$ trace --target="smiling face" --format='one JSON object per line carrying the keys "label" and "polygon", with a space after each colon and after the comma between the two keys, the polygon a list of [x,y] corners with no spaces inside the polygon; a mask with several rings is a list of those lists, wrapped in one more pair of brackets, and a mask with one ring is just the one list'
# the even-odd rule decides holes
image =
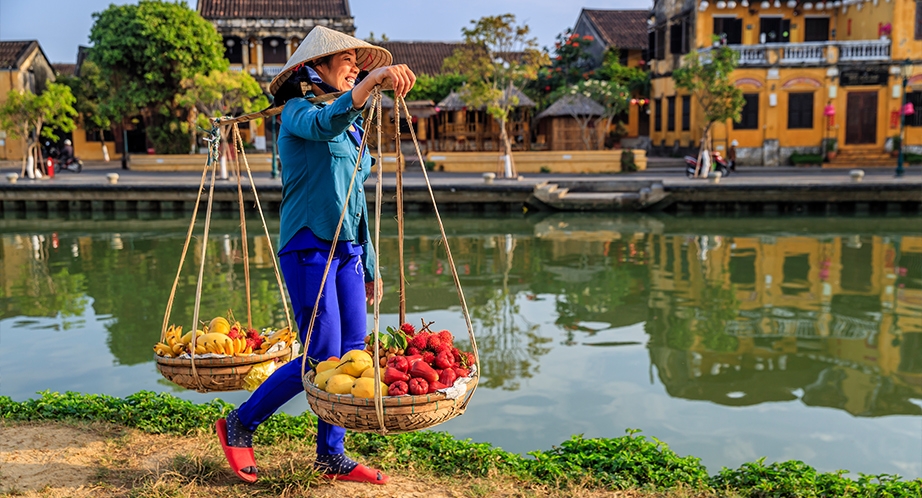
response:
{"label": "smiling face", "polygon": [[359,70],[355,50],[349,50],[334,55],[328,59],[328,61],[317,65],[314,69],[324,82],[341,91],[346,91],[350,90],[355,86],[356,80]]}

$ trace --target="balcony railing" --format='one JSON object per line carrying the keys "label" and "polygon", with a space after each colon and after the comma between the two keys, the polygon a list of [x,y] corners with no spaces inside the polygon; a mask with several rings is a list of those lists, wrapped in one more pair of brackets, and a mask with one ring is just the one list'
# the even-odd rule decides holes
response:
{"label": "balcony railing", "polygon": [[[891,40],[860,40],[856,41],[837,41],[793,43],[774,43],[750,45],[729,45],[729,47],[740,54],[739,66],[777,65],[818,65],[826,63],[830,57],[830,49],[838,50],[838,60],[844,62],[885,61],[890,60]],[[703,61],[707,62],[710,58],[711,47],[700,50]]]}
{"label": "balcony railing", "polygon": [[283,65],[263,65],[263,75],[271,77],[275,77],[280,73],[283,68]]}

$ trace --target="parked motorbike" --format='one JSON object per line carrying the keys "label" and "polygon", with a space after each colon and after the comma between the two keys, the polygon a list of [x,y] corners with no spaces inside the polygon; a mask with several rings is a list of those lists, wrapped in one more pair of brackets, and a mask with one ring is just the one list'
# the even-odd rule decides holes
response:
{"label": "parked motorbike", "polygon": [[[727,177],[730,173],[730,164],[722,156],[719,151],[714,151],[711,155],[711,172],[718,171],[720,172],[722,177]],[[685,156],[686,170],[686,174],[688,178],[694,178],[698,167],[697,157],[691,156]],[[698,174],[701,175],[702,173],[699,169]]]}
{"label": "parked motorbike", "polygon": [[75,156],[65,157],[64,153],[53,144],[49,142],[45,142],[44,153],[47,169],[52,170],[57,173],[63,170],[79,173],[82,171],[83,165],[82,161]]}

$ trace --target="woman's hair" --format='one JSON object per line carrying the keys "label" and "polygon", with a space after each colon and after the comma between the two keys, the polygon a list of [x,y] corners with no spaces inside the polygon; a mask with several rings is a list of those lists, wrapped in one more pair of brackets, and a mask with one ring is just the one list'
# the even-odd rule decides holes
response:
{"label": "woman's hair", "polygon": [[312,61],[306,63],[306,65],[312,68],[315,68],[320,65],[328,65],[331,61],[335,54],[331,54],[316,59]]}

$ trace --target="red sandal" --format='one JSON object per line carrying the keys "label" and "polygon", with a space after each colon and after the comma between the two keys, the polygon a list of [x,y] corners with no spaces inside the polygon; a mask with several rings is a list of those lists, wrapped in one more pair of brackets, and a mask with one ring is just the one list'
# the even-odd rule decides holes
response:
{"label": "red sandal", "polygon": [[390,478],[381,471],[359,464],[348,474],[324,474],[323,477],[327,479],[344,481],[361,482],[376,484],[386,484]]}
{"label": "red sandal", "polygon": [[[231,468],[239,478],[248,483],[255,483],[257,479],[256,466],[254,452],[252,447],[236,447],[228,445],[227,440],[227,426],[226,419],[221,418],[217,421],[215,426],[218,437]],[[254,472],[246,472],[243,470],[252,468]]]}

